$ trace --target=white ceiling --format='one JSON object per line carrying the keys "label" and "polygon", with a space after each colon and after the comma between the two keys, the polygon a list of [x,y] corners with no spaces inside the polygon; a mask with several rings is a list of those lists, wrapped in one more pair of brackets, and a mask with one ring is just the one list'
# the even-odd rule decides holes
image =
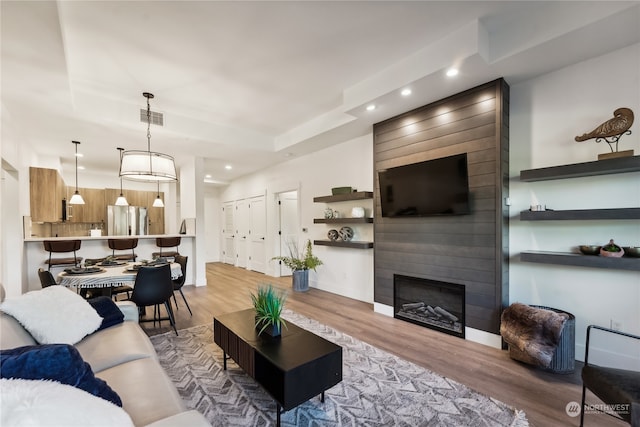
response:
{"label": "white ceiling", "polygon": [[[205,172],[212,175],[211,181],[225,182],[263,167],[370,132],[373,123],[501,76],[511,84],[640,41],[640,2],[588,1],[584,2],[472,1],[253,1],[56,1],[1,1],[1,90],[3,138],[5,125],[40,156],[59,157],[63,167],[73,169],[73,140],[81,141],[82,163],[88,170],[115,174],[119,163],[116,148],[146,149],[146,123],[140,123],[139,110],[147,107],[142,91],[152,92],[151,109],[165,114],[165,127],[151,126],[151,148],[174,156],[178,165],[190,156],[205,157]],[[444,69],[457,64],[461,72],[457,79],[445,79]],[[402,87],[411,87],[413,94],[405,99],[397,94]],[[373,113],[364,109],[370,102],[379,106]],[[224,170],[226,164],[234,165],[231,171]]]}

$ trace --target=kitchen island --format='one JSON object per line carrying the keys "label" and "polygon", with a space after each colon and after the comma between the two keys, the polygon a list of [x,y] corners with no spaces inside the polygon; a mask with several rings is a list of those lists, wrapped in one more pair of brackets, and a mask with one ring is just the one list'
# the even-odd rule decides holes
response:
{"label": "kitchen island", "polygon": [[[111,254],[107,241],[111,238],[138,238],[138,245],[135,251],[139,260],[146,259],[151,261],[153,252],[160,251],[155,242],[156,237],[182,237],[179,249],[180,254],[189,257],[186,274],[186,283],[191,284],[195,283],[194,271],[195,272],[194,260],[195,236],[186,234],[167,234],[161,235],[115,236],[102,236],[94,237],[86,236],[64,237],[32,237],[24,239],[25,254],[24,263],[29,288],[23,291],[40,290],[40,283],[37,272],[39,268],[47,269],[45,262],[50,254],[44,249],[43,240],[81,240],[81,248],[76,254],[84,259],[91,258],[102,258]],[[51,270],[55,276],[62,268],[53,266]],[[54,254],[53,257],[63,257],[72,256],[72,254]]]}

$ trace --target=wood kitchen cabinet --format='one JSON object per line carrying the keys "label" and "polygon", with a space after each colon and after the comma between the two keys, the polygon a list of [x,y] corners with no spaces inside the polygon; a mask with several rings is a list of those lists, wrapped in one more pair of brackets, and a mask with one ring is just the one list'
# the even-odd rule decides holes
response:
{"label": "wood kitchen cabinet", "polygon": [[[148,233],[151,235],[155,235],[164,234],[165,227],[164,226],[164,207],[153,207],[153,203],[158,195],[158,191],[146,191],[147,201],[149,225]],[[164,192],[159,193],[161,199],[162,199],[164,203]]]}
{"label": "wood kitchen cabinet", "polygon": [[124,190],[123,193],[127,200],[130,206],[134,206],[149,207],[147,204],[147,197],[146,195],[147,191],[133,190]]}
{"label": "wood kitchen cabinet", "polygon": [[29,167],[30,179],[30,212],[32,221],[37,222],[57,222],[62,220],[62,201],[66,194],[66,189],[65,184],[61,176],[56,169]]}
{"label": "wood kitchen cabinet", "polygon": [[[85,201],[85,205],[70,205],[67,203],[68,213],[68,221],[76,223],[96,223],[94,224],[106,223],[106,202],[105,195],[106,191],[104,189],[84,188],[77,189]],[[67,187],[67,200],[69,200],[75,191],[75,187]]]}

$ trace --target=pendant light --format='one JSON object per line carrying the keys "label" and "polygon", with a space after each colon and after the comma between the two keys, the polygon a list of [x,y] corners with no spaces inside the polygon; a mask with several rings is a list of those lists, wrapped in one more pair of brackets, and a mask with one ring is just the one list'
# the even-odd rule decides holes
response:
{"label": "pendant light", "polygon": [[151,141],[150,127],[151,121],[150,99],[154,98],[153,94],[144,91],[143,95],[147,100],[147,151],[135,150],[129,150],[124,152],[122,157],[119,175],[126,179],[140,181],[154,181],[173,182],[177,181],[177,176],[173,157],[166,154],[151,151],[150,141]]}
{"label": "pendant light", "polygon": [[[120,194],[115,203],[116,206],[129,206],[129,204],[126,198],[123,194],[122,183],[122,177],[120,177]],[[123,154],[122,153],[124,149],[119,147],[117,149],[120,153],[120,163],[122,162],[122,158]]]}
{"label": "pendant light", "polygon": [[154,201],[152,205],[154,207],[164,207],[164,204],[161,198],[160,199],[159,185],[159,181],[157,184],[157,197]]}
{"label": "pendant light", "polygon": [[71,141],[75,146],[75,192],[69,201],[69,204],[76,205],[84,205],[85,202],[80,194],[78,190],[78,145],[81,143],[78,141]]}

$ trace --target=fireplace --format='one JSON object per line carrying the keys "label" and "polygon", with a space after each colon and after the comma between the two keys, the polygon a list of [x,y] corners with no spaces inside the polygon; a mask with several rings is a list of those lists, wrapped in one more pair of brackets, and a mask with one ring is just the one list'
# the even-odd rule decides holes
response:
{"label": "fireplace", "polygon": [[465,286],[457,284],[395,274],[394,279],[394,317],[403,320],[459,337],[464,338],[465,334]]}

